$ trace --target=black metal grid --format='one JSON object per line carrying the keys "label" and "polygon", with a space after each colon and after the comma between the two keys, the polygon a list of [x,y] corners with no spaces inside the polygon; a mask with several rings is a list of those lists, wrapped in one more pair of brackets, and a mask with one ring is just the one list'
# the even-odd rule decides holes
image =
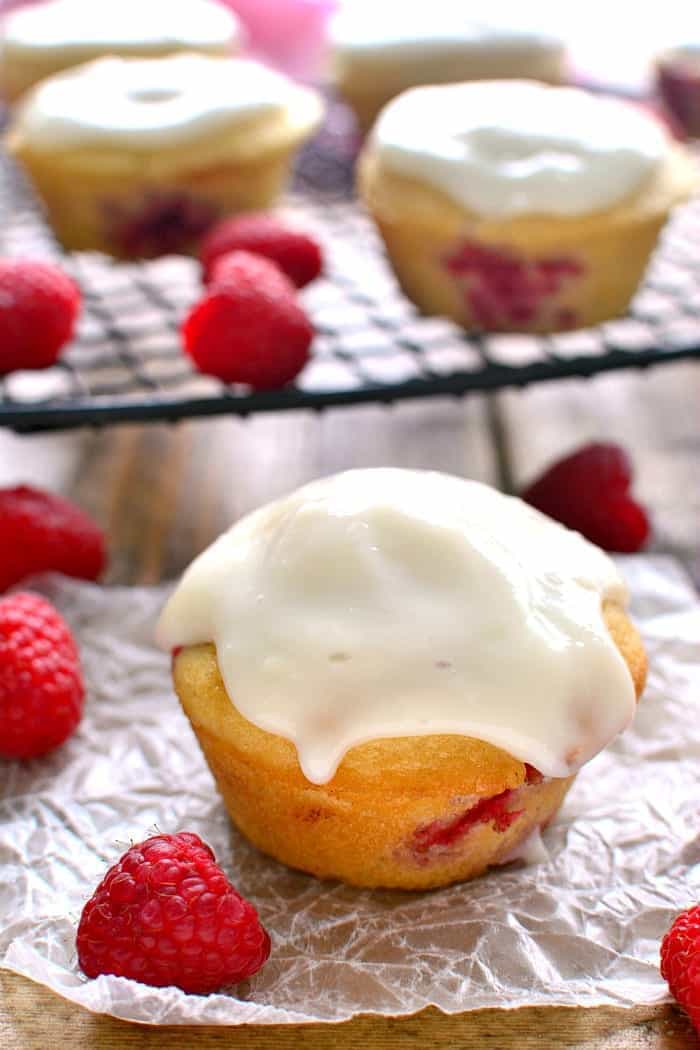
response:
{"label": "black metal grid", "polygon": [[[41,372],[17,372],[0,381],[0,424],[24,432],[129,421],[176,420],[186,417],[332,406],[483,391],[666,361],[700,355],[700,200],[684,208],[669,227],[628,317],[597,328],[547,337],[466,335],[447,320],[420,317],[397,288],[370,222],[349,197],[351,151],[342,132],[328,132],[303,156],[290,206],[302,224],[319,234],[328,255],[327,277],[305,290],[304,299],[318,329],[313,358],[296,384],[279,391],[255,393],[194,373],[180,348],[178,330],[182,316],[201,292],[196,262],[179,256],[137,265],[116,264],[100,256],[81,254],[62,258],[62,263],[80,281],[84,296],[84,311],[75,342],[55,367]],[[5,216],[0,249],[9,254],[60,254],[22,177],[5,158],[0,164],[0,206]]]}

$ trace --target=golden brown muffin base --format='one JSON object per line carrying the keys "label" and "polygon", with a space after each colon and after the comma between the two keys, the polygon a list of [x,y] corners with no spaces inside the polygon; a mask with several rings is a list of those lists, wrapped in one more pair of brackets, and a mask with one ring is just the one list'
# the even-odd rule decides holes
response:
{"label": "golden brown muffin base", "polygon": [[[479,875],[492,865],[503,862],[532,831],[549,823],[563,800],[574,777],[531,782],[525,764],[486,742],[452,734],[377,740],[352,748],[344,757],[333,779],[325,785],[310,784],[301,771],[294,746],[283,738],[258,728],[240,714],[226,693],[212,644],[183,648],[173,659],[173,676],[177,692],[213,774],[232,820],[257,847],[284,863],[323,878],[336,878],[361,886],[424,890]],[[610,633],[627,664],[639,697],[646,677],[646,657],[636,630],[620,607],[607,605],[604,612]],[[506,793],[499,806],[507,812],[520,814],[502,830],[498,820],[483,820],[460,832],[458,823],[480,803]]]}
{"label": "golden brown muffin base", "polygon": [[[613,208],[578,216],[527,215],[493,220],[468,211],[433,186],[385,168],[369,144],[363,152],[358,167],[358,188],[383,238],[387,254],[403,291],[425,314],[447,316],[467,329],[543,333],[591,326],[624,313],[641,280],[658,237],[672,207],[687,198],[699,182],[695,166],[682,148],[673,148],[668,160],[642,189]],[[468,252],[494,253],[507,266],[520,267],[518,279],[531,288],[535,310],[528,316],[527,295],[516,296],[521,313],[509,314],[508,293],[479,285],[479,270],[460,270],[454,265],[466,248]],[[553,290],[540,294],[538,290],[547,279],[539,269],[563,263],[572,269],[554,281]],[[476,295],[481,297],[481,309],[475,302]]]}
{"label": "golden brown muffin base", "polygon": [[[63,170],[48,157],[27,153],[21,158],[46,209],[48,219],[59,241],[67,250],[100,251],[118,258],[138,258],[141,252],[127,249],[128,242],[119,231],[149,208],[151,201],[180,199],[206,211],[210,223],[239,212],[265,210],[275,203],[284,190],[288,179],[292,150],[284,149],[257,162],[220,164],[158,177],[137,175],[115,176],[109,172],[99,172]],[[183,237],[177,244],[177,252],[194,254],[205,227],[190,237]]]}

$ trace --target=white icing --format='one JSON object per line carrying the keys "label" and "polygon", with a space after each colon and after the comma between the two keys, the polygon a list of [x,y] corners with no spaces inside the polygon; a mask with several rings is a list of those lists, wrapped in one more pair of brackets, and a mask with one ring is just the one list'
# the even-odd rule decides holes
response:
{"label": "white icing", "polygon": [[156,59],[102,58],[41,82],[22,107],[20,119],[22,130],[35,147],[60,149],[87,143],[150,149],[157,144],[178,144],[205,134],[225,131],[255,117],[279,114],[310,130],[320,119],[321,105],[316,93],[295,85],[284,76],[250,60],[188,54]]}
{"label": "white icing", "polygon": [[507,58],[509,54],[528,50],[534,55],[563,56],[563,43],[552,35],[527,25],[514,24],[511,12],[507,19],[498,19],[493,13],[475,20],[453,0],[427,3],[423,1],[417,4],[402,4],[400,15],[391,4],[355,3],[331,21],[331,34],[335,50],[344,55],[413,58],[441,52],[481,55],[487,51]]}
{"label": "white icing", "polygon": [[549,862],[550,857],[549,852],[543,839],[540,827],[536,826],[524,840],[514,846],[510,851],[500,856],[496,862],[499,866],[517,861],[521,861],[528,865],[532,865]]}
{"label": "white icing", "polygon": [[577,89],[552,87],[525,81],[492,81],[414,88],[395,99],[382,111],[372,136],[373,145],[382,163],[394,171],[429,182],[472,212],[494,218],[526,214],[577,215],[610,207],[637,190],[660,163],[669,143],[660,123],[636,108],[619,100],[594,96]]}
{"label": "white icing", "polygon": [[240,26],[234,14],[213,0],[92,0],[50,0],[10,13],[3,22],[2,37],[4,49],[45,57],[65,51],[88,58],[107,53],[142,54],[191,49],[215,50],[225,52],[234,48],[240,42]]}
{"label": "white icing", "polygon": [[467,735],[490,742],[552,777],[567,776],[604,747],[632,719],[636,697],[629,671],[609,635],[602,616],[603,598],[626,604],[626,588],[610,558],[589,543],[517,500],[476,482],[436,473],[386,468],[353,471],[315,482],[243,518],[193,562],[167,603],[157,629],[158,642],[166,648],[214,641],[225,687],[241,713],[255,725],[294,741],[304,775],[314,783],[328,782],[348,748],[373,739],[442,733]]}

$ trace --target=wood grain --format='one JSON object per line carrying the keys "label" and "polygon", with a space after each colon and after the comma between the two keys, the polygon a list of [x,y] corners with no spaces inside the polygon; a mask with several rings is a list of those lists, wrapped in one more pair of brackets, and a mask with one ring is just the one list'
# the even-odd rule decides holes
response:
{"label": "wood grain", "polygon": [[[547,462],[586,440],[617,440],[630,450],[637,468],[639,492],[651,507],[655,525],[655,549],[675,552],[700,577],[698,526],[700,517],[700,369],[686,363],[643,373],[608,375],[586,382],[559,382],[487,399],[441,400],[384,408],[371,406],[316,415],[306,412],[240,421],[231,419],[20,438],[0,431],[0,485],[25,480],[64,492],[82,503],[108,530],[112,547],[108,583],[146,583],[176,576],[224,527],[243,512],[311,478],[354,466],[389,465],[437,468],[495,483],[510,479],[517,489]],[[698,1045],[685,1017],[671,1005],[630,1010],[533,1009],[480,1011],[449,1018],[432,1009],[407,1019],[362,1018],[343,1025],[230,1029],[146,1028],[88,1014],[36,984],[4,972],[0,976],[0,1049],[5,1050],[45,1050],[58,1040],[73,1050],[213,1050],[223,1046],[253,1050],[386,1048],[397,1046],[539,1050],[559,1047],[592,1050],[677,1050]],[[500,434],[500,453],[493,441]]]}
{"label": "wood grain", "polygon": [[41,987],[11,974],[0,973],[0,1044],[4,1050],[48,1050],[59,1037],[62,1045],[73,1050],[214,1050],[221,1048],[255,1050],[387,1050],[401,1045],[421,1050],[445,1048],[473,1050],[491,1046],[494,1050],[553,1050],[558,1047],[590,1050],[684,1050],[697,1045],[688,1022],[675,1008],[663,1006],[625,1010],[605,1008],[585,1010],[566,1008],[527,1008],[510,1011],[488,1010],[450,1017],[432,1008],[410,1018],[394,1019],[364,1017],[341,1025],[326,1025],[219,1028],[161,1027],[148,1028],[89,1014]]}

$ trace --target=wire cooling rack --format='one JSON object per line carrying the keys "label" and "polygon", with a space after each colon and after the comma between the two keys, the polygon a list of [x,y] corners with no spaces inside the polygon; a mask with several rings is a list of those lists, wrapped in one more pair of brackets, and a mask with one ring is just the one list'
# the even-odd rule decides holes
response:
{"label": "wire cooling rack", "polygon": [[[79,254],[63,257],[62,264],[80,281],[85,307],[76,339],[55,367],[39,372],[16,372],[0,380],[0,424],[22,432],[131,421],[174,420],[197,416],[335,406],[491,390],[700,355],[700,200],[684,208],[667,230],[628,317],[598,327],[549,337],[467,335],[447,320],[421,317],[399,291],[370,222],[351,198],[351,159],[348,136],[334,125],[302,157],[289,207],[303,226],[317,232],[327,253],[327,276],[304,291],[303,296],[317,329],[312,360],[295,384],[278,391],[257,393],[194,373],[180,347],[179,321],[201,292],[196,262],[178,256],[136,265],[116,264],[99,255]],[[1,253],[60,255],[28,186],[7,158],[0,159]]]}

